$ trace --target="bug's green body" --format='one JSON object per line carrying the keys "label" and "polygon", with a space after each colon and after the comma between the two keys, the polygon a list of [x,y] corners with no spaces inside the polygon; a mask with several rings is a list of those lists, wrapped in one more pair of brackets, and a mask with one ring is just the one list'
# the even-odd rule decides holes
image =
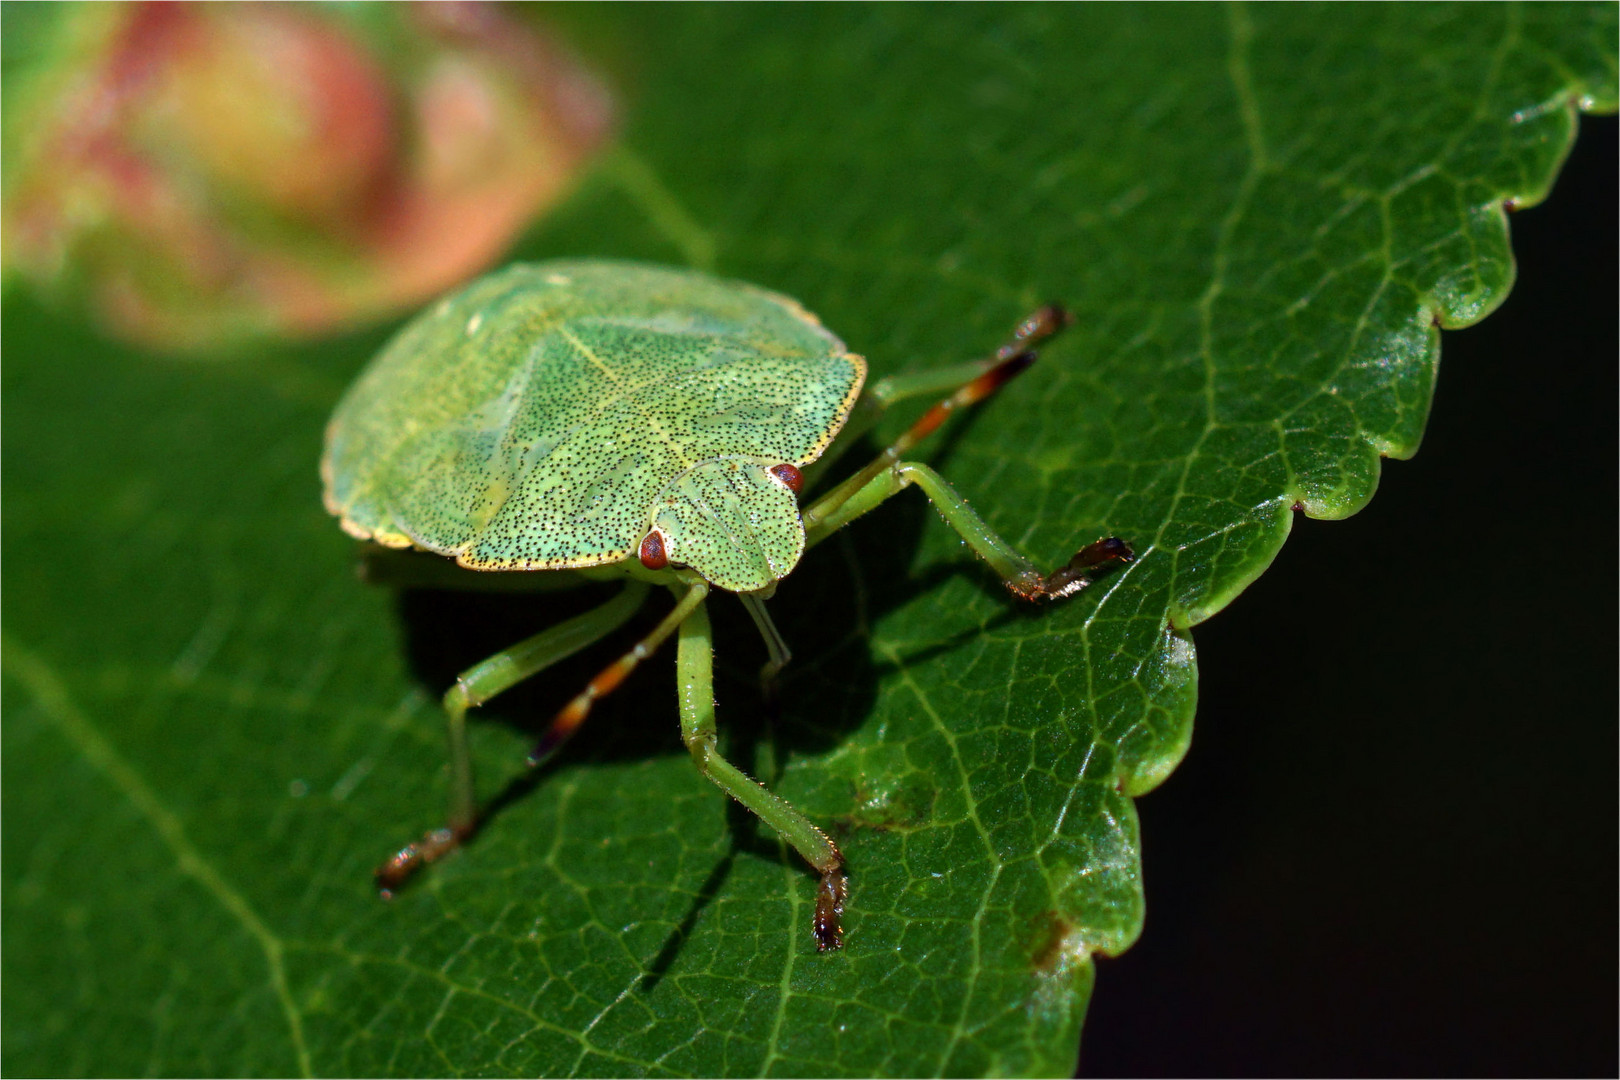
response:
{"label": "bug's green body", "polygon": [[1086,586],[1095,569],[1132,559],[1126,544],[1111,538],[1085,547],[1067,566],[1048,576],[999,538],[932,468],[899,457],[951,413],[988,395],[1035,359],[1029,346],[1056,333],[1068,317],[1054,305],[1034,314],[991,361],[887,380],[867,389],[857,430],[896,400],[958,387],[868,465],[800,511],[801,468],[821,458],[851,418],[867,367],[795,300],[693,271],[580,259],[511,267],[467,286],[408,324],[351,388],[330,420],[322,464],[326,504],[350,534],[393,548],[413,547],[444,555],[471,569],[550,571],[634,579],[617,598],[533,636],[464,671],[447,694],[453,781],[449,826],[400,851],[377,872],[385,894],[464,841],[480,824],[465,734],[466,711],[624,625],[655,583],[670,586],[674,610],[560,711],[528,761],[538,765],[583,721],[593,705],[666,639],[676,635],[681,734],[700,772],[770,825],[821,874],[813,931],[819,949],[839,948],[846,886],[843,854],[805,816],[724,759],[719,751],[712,687],[712,647],[705,601],[711,587],[739,594],[764,635],[770,655],[767,682],[789,657],[763,602],[809,546],[911,484],[920,487],[961,537],[1025,599],[1060,599]]}
{"label": "bug's green body", "polygon": [[689,566],[718,587],[736,592],[764,589],[791,571],[805,547],[796,499],[768,470],[779,463],[805,465],[819,457],[844,423],[864,381],[865,363],[792,300],[752,287],[675,269],[579,260],[513,267],[484,278],[410,323],[350,390],[331,421],[325,468],[328,507],[353,534],[393,547],[417,546],[480,570],[535,570],[598,566],[631,558],[650,527],[662,531],[669,561]]}

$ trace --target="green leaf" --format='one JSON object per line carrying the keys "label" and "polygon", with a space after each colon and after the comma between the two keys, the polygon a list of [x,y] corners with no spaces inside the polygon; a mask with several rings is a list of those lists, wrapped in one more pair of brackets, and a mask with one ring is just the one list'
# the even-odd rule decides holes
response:
{"label": "green leaf", "polygon": [[[1189,627],[1229,602],[1276,555],[1297,506],[1318,517],[1351,514],[1371,497],[1381,457],[1415,451],[1432,391],[1440,327],[1468,326],[1500,303],[1513,277],[1502,203],[1532,204],[1547,191],[1582,109],[1615,108],[1613,6],[1200,8],[607,8],[558,12],[631,91],[622,143],[520,254],[637,257],[705,266],[798,296],[883,373],[947,364],[985,350],[1036,303],[1061,298],[1080,321],[1030,372],[931,445],[928,456],[1006,537],[1049,564],[1105,532],[1131,539],[1141,560],[1061,606],[1019,610],[919,499],[898,499],[815,552],[772,605],[795,650],[780,725],[762,725],[751,678],[764,653],[740,611],[717,612],[719,710],[730,754],[839,836],[854,875],[844,952],[817,956],[807,926],[813,882],[794,857],[698,777],[678,744],[667,655],[609,700],[541,782],[509,803],[476,843],[389,905],[370,894],[369,869],[436,819],[447,787],[435,697],[461,668],[587,600],[383,593],[353,579],[351,546],[320,508],[314,469],[326,413],[383,335],[183,364],[122,351],[14,292],[5,297],[4,1069],[9,1073],[1056,1073],[1072,1069],[1096,953],[1129,946],[1143,918],[1133,797],[1162,781],[1187,749],[1196,677]],[[490,704],[474,736],[486,791],[514,772],[531,731],[613,653],[609,647]]]}

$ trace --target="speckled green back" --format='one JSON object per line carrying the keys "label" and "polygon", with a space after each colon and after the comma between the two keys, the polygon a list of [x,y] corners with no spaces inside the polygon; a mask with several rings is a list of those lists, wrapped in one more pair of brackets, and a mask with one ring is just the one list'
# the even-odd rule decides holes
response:
{"label": "speckled green back", "polygon": [[322,467],[327,506],[351,533],[394,547],[421,546],[476,569],[546,569],[600,565],[631,557],[657,516],[672,561],[690,565],[723,589],[762,588],[791,569],[803,548],[796,502],[765,470],[782,462],[804,465],[820,456],[841,427],[862,385],[866,364],[793,300],[747,285],[685,270],[603,261],[559,261],[513,266],[479,280],[415,318],[378,356],[341,401],[329,425]]}

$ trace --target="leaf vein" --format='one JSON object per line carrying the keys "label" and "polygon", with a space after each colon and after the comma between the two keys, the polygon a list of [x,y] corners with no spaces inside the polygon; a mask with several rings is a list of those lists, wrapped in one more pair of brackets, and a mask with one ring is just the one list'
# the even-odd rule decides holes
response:
{"label": "leaf vein", "polygon": [[187,836],[182,822],[73,701],[62,678],[43,657],[11,635],[0,636],[0,665],[20,680],[39,703],[44,714],[95,769],[103,774],[145,818],[174,857],[179,870],[199,883],[255,940],[265,957],[271,983],[286,1021],[301,1076],[314,1075],[302,1027],[302,1018],[288,986],[284,961],[284,944],[264,922],[242,894],[231,886]]}

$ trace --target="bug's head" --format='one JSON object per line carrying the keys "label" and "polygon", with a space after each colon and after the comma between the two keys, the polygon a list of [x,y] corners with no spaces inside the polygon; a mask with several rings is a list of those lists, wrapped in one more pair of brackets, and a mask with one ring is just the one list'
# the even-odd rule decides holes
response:
{"label": "bug's head", "polygon": [[658,560],[690,567],[718,588],[736,592],[751,592],[769,587],[793,570],[804,550],[805,537],[796,500],[801,481],[797,467],[756,457],[711,458],[680,474],[660,492],[653,511],[651,527],[640,553],[644,565],[655,566]]}

